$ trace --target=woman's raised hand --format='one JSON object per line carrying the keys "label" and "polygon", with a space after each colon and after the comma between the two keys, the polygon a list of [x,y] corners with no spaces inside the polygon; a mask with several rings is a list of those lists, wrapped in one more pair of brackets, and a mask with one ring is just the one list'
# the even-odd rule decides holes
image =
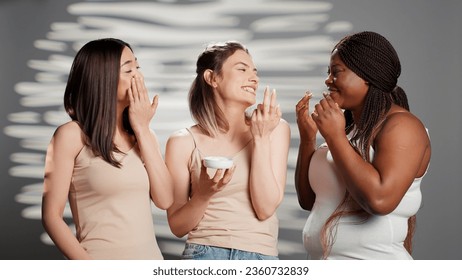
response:
{"label": "woman's raised hand", "polygon": [[315,141],[317,132],[318,130],[317,126],[312,117],[309,113],[309,103],[312,96],[311,92],[307,91],[304,96],[300,99],[296,105],[296,118],[299,132],[300,136],[300,141],[304,142],[305,141]]}
{"label": "woman's raised hand", "polygon": [[129,118],[132,129],[136,132],[143,128],[149,127],[149,125],[156,112],[158,104],[158,95],[155,95],[152,101],[149,98],[147,89],[144,82],[144,78],[140,75],[137,75],[132,78],[131,83],[131,88],[129,88],[128,93],[130,103],[129,108]]}
{"label": "woman's raised hand", "polygon": [[269,87],[266,87],[264,93],[264,98],[262,104],[258,104],[256,109],[253,112],[251,116],[251,120],[250,124],[251,132],[254,138],[262,138],[270,135],[274,128],[279,124],[282,114],[279,105],[277,105],[276,96],[276,91],[273,89],[271,93],[270,92]]}
{"label": "woman's raised hand", "polygon": [[315,109],[311,115],[319,131],[323,137],[327,140],[331,138],[335,139],[336,138],[345,136],[345,118],[343,112],[338,105],[332,98],[328,93],[323,93],[324,97],[319,103],[315,105]]}

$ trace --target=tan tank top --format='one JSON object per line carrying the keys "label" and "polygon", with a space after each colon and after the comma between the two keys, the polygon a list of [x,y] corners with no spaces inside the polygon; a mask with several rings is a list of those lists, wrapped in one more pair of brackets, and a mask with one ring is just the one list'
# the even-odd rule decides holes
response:
{"label": "tan tank top", "polygon": [[[258,220],[251,203],[249,188],[249,181],[252,146],[250,141],[244,148],[232,157],[234,164],[236,167],[233,177],[226,187],[212,197],[202,219],[197,226],[189,233],[187,242],[190,243],[236,249],[268,255],[274,256],[278,255],[277,243],[278,235],[278,218],[275,214],[263,221]],[[191,156],[189,167],[191,179],[192,193],[200,186],[198,185],[202,161],[202,157],[208,155],[202,155],[196,144],[193,134],[188,130],[193,138],[195,147]],[[215,169],[207,169],[209,176],[213,176]]]}
{"label": "tan tank top", "polygon": [[95,157],[90,148],[86,146],[82,149],[76,159],[70,188],[69,199],[75,225],[77,238],[84,249],[95,259],[163,259],[155,237],[150,197],[148,176],[139,154],[138,146],[137,145],[125,154],[115,153],[116,157],[122,164],[121,168],[114,167],[99,157]]}

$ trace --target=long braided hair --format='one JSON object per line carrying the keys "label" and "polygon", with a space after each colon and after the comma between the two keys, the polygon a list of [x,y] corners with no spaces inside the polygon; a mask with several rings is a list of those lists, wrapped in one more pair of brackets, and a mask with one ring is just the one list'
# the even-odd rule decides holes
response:
{"label": "long braided hair", "polygon": [[[336,49],[340,58],[347,67],[369,84],[368,90],[359,122],[354,123],[351,111],[345,109],[344,114],[346,121],[345,130],[347,134],[352,133],[351,144],[363,159],[370,162],[370,148],[381,125],[393,102],[409,111],[407,96],[403,89],[396,84],[401,72],[401,67],[399,57],[390,42],[380,34],[368,31],[355,34],[346,36],[337,43],[332,52]],[[346,191],[344,199],[326,222],[322,230],[321,239],[324,251],[324,259],[328,256],[335,239],[337,225],[340,218],[347,215],[357,215],[365,220],[370,216],[352,198],[350,193]],[[405,241],[405,247],[411,254],[412,250],[412,238],[415,226],[415,215],[408,220],[408,234]]]}

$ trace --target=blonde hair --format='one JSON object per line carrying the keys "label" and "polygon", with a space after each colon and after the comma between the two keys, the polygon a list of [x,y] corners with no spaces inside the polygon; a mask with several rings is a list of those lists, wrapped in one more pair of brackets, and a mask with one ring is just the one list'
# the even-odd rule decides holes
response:
{"label": "blonde hair", "polygon": [[189,90],[189,106],[192,118],[196,121],[199,128],[208,136],[213,136],[221,132],[227,132],[229,129],[229,124],[223,112],[219,107],[215,98],[212,86],[205,80],[204,75],[205,71],[211,70],[214,75],[222,75],[222,68],[225,61],[238,50],[242,50],[249,53],[246,47],[240,43],[235,41],[228,41],[223,43],[217,43],[208,45],[204,51],[200,54],[196,63],[196,76]]}

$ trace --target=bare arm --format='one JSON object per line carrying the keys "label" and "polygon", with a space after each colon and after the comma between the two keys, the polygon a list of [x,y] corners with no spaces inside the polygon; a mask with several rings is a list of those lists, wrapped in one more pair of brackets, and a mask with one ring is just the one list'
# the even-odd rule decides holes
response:
{"label": "bare arm", "polygon": [[253,148],[250,178],[250,193],[252,204],[259,220],[264,220],[273,215],[283,198],[285,189],[287,172],[287,161],[290,138],[290,129],[288,124],[282,119],[280,123],[273,131],[271,139],[255,139]]}
{"label": "bare arm", "polygon": [[69,227],[63,219],[63,213],[67,202],[73,170],[75,158],[83,146],[80,129],[76,123],[70,122],[58,128],[55,133],[48,147],[45,165],[44,188],[42,200],[42,222],[46,231],[57,247],[64,255],[67,259],[91,259],[87,253],[81,246]]}
{"label": "bare arm", "polygon": [[132,79],[132,87],[129,91],[130,106],[129,109],[130,122],[135,133],[143,160],[148,174],[150,185],[150,195],[155,205],[161,209],[166,209],[172,205],[173,201],[173,182],[163,158],[161,152],[157,138],[155,134],[149,127],[150,122],[156,111],[158,103],[158,95],[155,96],[152,102],[149,99],[142,77],[137,77]]}
{"label": "bare arm", "polygon": [[308,113],[309,105],[309,101],[313,95],[310,94],[305,94],[299,101],[296,106],[297,123],[300,137],[300,141],[295,172],[295,186],[298,198],[299,204],[303,209],[310,211],[314,204],[316,196],[311,187],[308,176],[311,159],[316,147],[316,137],[317,129],[316,125],[311,117]]}
{"label": "bare arm", "polygon": [[290,129],[287,123],[281,119],[281,113],[279,107],[276,107],[276,94],[274,90],[270,97],[268,87],[265,91],[263,104],[258,105],[252,116],[251,125],[251,130],[253,137],[253,149],[251,162],[250,181],[250,195],[253,207],[259,220],[264,220],[273,215],[283,198],[286,183],[287,165],[287,160],[290,138]]}
{"label": "bare arm", "polygon": [[302,209],[306,210],[311,211],[315,201],[316,196],[311,187],[309,180],[308,173],[310,166],[311,159],[313,155],[315,150],[316,140],[307,142],[300,142],[297,159],[295,171],[295,176],[294,181],[298,199],[299,204]]}
{"label": "bare arm", "polygon": [[346,180],[348,189],[355,200],[368,212],[372,214],[384,215],[393,211],[398,205],[415,178],[421,176],[428,165],[430,153],[430,145],[428,136],[422,123],[414,116],[408,112],[400,112],[389,115],[375,138],[375,154],[372,163],[364,161],[353,149],[346,138],[340,137],[330,130],[334,126],[335,116],[338,116],[338,112],[333,114],[327,113],[332,110],[336,110],[337,106],[329,96],[322,103],[323,108],[316,120],[319,124],[320,130],[325,138],[338,169]]}
{"label": "bare arm", "polygon": [[207,208],[209,201],[213,194],[221,190],[231,180],[234,168],[225,171],[221,170],[217,170],[213,178],[209,178],[205,166],[202,165],[200,182],[200,186],[196,192],[191,193],[191,180],[188,165],[193,149],[192,138],[186,130],[183,130],[174,134],[168,139],[166,147],[166,163],[168,168],[172,175],[174,186],[174,203],[167,211],[169,225],[172,232],[178,237],[182,237],[191,231],[201,220]]}

